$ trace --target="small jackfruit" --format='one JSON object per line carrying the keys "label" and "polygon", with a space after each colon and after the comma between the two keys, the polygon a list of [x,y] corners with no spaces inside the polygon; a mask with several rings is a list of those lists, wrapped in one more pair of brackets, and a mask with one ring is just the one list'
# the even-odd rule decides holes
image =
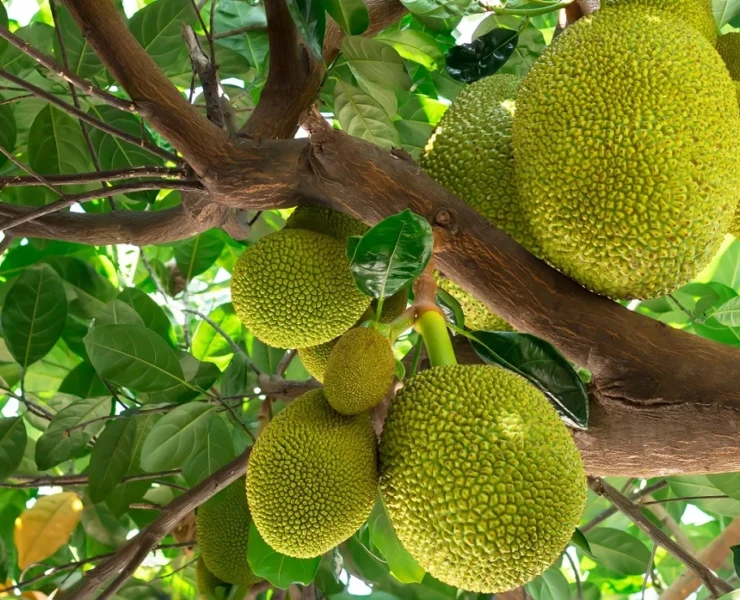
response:
{"label": "small jackfruit", "polygon": [[373,508],[377,488],[377,441],[368,415],[346,416],[339,414],[330,407],[321,389],[302,395],[274,418],[260,435],[252,451],[247,471],[247,497],[255,524],[267,544],[277,551],[298,558],[308,558],[321,555],[349,537],[361,526]]}
{"label": "small jackfruit", "polygon": [[519,194],[545,258],[554,266],[592,291],[618,299],[657,297],[670,292],[693,278],[717,252],[740,197],[740,135],[740,113],[735,96],[735,87],[716,50],[694,28],[679,25],[659,11],[650,11],[638,6],[626,5],[596,12],[574,23],[540,56],[520,87],[513,129]]}
{"label": "small jackfruit", "polygon": [[346,332],[330,352],[324,376],[324,390],[326,398],[333,409],[344,415],[354,415],[370,410],[384,399],[392,385],[395,373],[395,360],[390,341],[374,329],[359,327]]}
{"label": "small jackfruit", "polygon": [[729,32],[720,36],[717,42],[716,48],[723,60],[729,72],[732,79],[736,81],[740,81],[740,32]]}
{"label": "small jackfruit", "polygon": [[713,46],[717,41],[717,29],[712,10],[712,0],[606,0],[606,7],[623,6],[623,5],[641,7],[646,10],[659,10],[667,17],[675,20],[680,24],[686,24],[694,28],[707,38]]}
{"label": "small jackfruit", "polygon": [[195,580],[198,593],[198,597],[208,600],[216,597],[217,587],[224,587],[224,593],[224,598],[232,585],[225,582],[215,576],[208,570],[202,557],[197,560],[195,572]]}
{"label": "small jackfruit", "polygon": [[361,221],[343,213],[326,207],[311,205],[304,205],[296,208],[286,221],[283,229],[303,229],[326,234],[343,241],[348,237],[354,235],[363,235],[370,228]]}
{"label": "small jackfruit", "polygon": [[338,337],[323,344],[298,349],[297,353],[303,365],[310,375],[323,384],[324,379],[324,375],[330,352],[341,338]]}
{"label": "small jackfruit", "polygon": [[483,330],[492,331],[514,331],[514,328],[506,321],[488,309],[484,303],[478,300],[471,294],[450,280],[438,275],[437,281],[440,288],[448,293],[459,303],[465,318],[465,326],[472,331],[479,331]]}
{"label": "small jackfruit", "polygon": [[542,573],[561,553],[569,541],[584,509],[587,485],[582,461],[572,437],[542,392],[517,375],[494,366],[474,365],[439,366],[420,372],[409,380],[393,401],[385,423],[380,446],[381,490],[392,524],[403,546],[431,575],[448,584],[472,592],[495,593],[516,588]]}
{"label": "small jackfruit", "polygon": [[300,348],[324,343],[340,335],[354,324],[369,306],[371,300],[357,288],[351,274],[343,243],[327,235],[300,229],[284,229],[261,239],[241,255],[233,270],[231,287],[233,304],[237,314],[251,333],[269,345],[284,348]]}
{"label": "small jackfruit", "polygon": [[[400,290],[391,296],[383,300],[382,308],[378,320],[381,323],[389,323],[402,314],[407,308],[409,296],[407,287]],[[371,307],[375,310],[377,309],[377,299],[373,299]]]}
{"label": "small jackfruit", "polygon": [[240,478],[221,491],[217,502],[204,503],[198,510],[196,517],[196,535],[202,558],[208,571],[215,577],[227,583],[250,586],[258,581],[247,561],[248,536],[251,518],[247,503],[244,479]]}

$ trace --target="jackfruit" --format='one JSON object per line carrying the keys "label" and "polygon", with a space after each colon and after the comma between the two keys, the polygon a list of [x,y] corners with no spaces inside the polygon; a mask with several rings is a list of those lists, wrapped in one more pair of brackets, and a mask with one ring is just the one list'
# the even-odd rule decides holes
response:
{"label": "jackfruit", "polygon": [[456,365],[432,367],[413,376],[394,399],[385,423],[380,446],[380,487],[392,524],[402,544],[425,570],[443,582],[472,592],[495,593],[516,588],[542,573],[561,553],[569,541],[583,511],[586,498],[586,480],[581,458],[570,434],[542,392],[517,375],[494,366],[476,365]]}
{"label": "jackfruit", "polygon": [[198,510],[196,517],[196,535],[202,558],[208,570],[215,577],[227,583],[250,586],[258,581],[247,561],[248,536],[251,518],[247,503],[244,480],[240,477],[221,492],[217,502],[204,503]]}
{"label": "jackfruit", "polygon": [[[409,296],[407,287],[400,290],[391,296],[383,300],[382,308],[378,320],[381,323],[389,323],[402,314],[407,308]],[[373,310],[377,310],[377,299],[373,299],[371,306]]]}
{"label": "jackfruit", "polygon": [[303,365],[310,375],[323,384],[324,379],[324,375],[330,352],[341,338],[338,337],[323,344],[298,349],[297,353]]}
{"label": "jackfruit", "polygon": [[324,376],[324,392],[327,400],[333,409],[344,415],[355,415],[371,409],[384,399],[392,385],[395,374],[395,360],[390,341],[374,329],[359,327],[349,331],[339,338],[338,342],[330,352]]}
{"label": "jackfruit", "polygon": [[224,598],[227,594],[231,585],[214,576],[207,568],[202,557],[197,560],[195,574],[196,587],[198,592],[198,597],[206,599],[215,598],[217,593],[217,587],[224,587]]}
{"label": "jackfruit", "polygon": [[718,33],[712,10],[712,0],[606,0],[606,7],[623,6],[623,5],[641,7],[648,11],[655,10],[663,12],[665,17],[674,19],[680,24],[687,24],[703,34],[712,45],[716,44]]}
{"label": "jackfruit", "polygon": [[260,435],[251,453],[247,473],[247,497],[256,527],[266,542],[275,550],[289,556],[304,558],[319,556],[351,536],[364,522],[372,510],[377,490],[377,442],[368,415],[342,416],[330,407],[321,389],[302,395],[274,418]]}
{"label": "jackfruit", "polygon": [[327,235],[300,229],[284,229],[263,238],[243,253],[233,269],[231,289],[235,311],[250,332],[268,345],[284,348],[299,348],[325,343],[349,329],[367,309],[371,300],[356,287],[351,274],[343,243]]}
{"label": "jackfruit", "polygon": [[573,24],[540,56],[520,87],[513,127],[513,141],[520,198],[546,260],[567,275],[596,293],[620,299],[656,297],[670,292],[694,277],[717,252],[740,197],[740,135],[740,115],[733,84],[717,52],[695,28],[678,26],[661,12],[625,5],[618,9],[604,9]]}
{"label": "jackfruit", "polygon": [[739,239],[740,239],[740,207],[736,211],[732,222],[729,231],[729,233]]}
{"label": "jackfruit", "polygon": [[460,305],[464,314],[465,322],[465,326],[472,331],[488,330],[486,331],[515,331],[508,322],[491,311],[488,308],[484,303],[478,300],[471,294],[450,280],[438,275],[437,281],[440,288],[450,294]]}
{"label": "jackfruit", "polygon": [[363,222],[343,213],[330,208],[312,205],[304,205],[296,208],[286,221],[283,229],[303,229],[326,234],[344,242],[348,236],[365,234],[369,228]]}
{"label": "jackfruit", "polygon": [[723,60],[729,72],[732,79],[736,81],[740,81],[740,32],[729,32],[720,36],[717,42],[716,48]]}

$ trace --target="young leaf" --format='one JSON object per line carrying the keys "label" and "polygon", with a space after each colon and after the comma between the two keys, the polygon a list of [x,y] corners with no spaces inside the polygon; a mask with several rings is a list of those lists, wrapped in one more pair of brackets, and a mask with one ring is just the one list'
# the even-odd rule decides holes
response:
{"label": "young leaf", "polygon": [[252,521],[249,532],[249,541],[247,553],[248,562],[255,575],[266,579],[274,586],[286,590],[292,583],[299,583],[305,585],[310,584],[316,574],[321,560],[321,556],[310,559],[298,559],[281,554],[272,549],[263,539]]}
{"label": "young leaf", "polygon": [[179,269],[188,282],[194,277],[206,271],[219,257],[224,247],[224,240],[212,230],[197,235],[174,246],[174,253],[176,262]]}
{"label": "young leaf", "polygon": [[207,425],[202,435],[198,438],[193,452],[183,464],[183,477],[189,486],[193,487],[211,475],[232,460],[236,456],[230,430],[222,414],[214,414]]}
{"label": "young leaf", "polygon": [[320,0],[287,0],[288,7],[297,28],[304,40],[315,56],[319,61],[323,61],[323,54],[322,50],[326,26],[326,16]]}
{"label": "young leaf", "polygon": [[650,558],[650,551],[645,544],[636,537],[626,532],[606,527],[598,527],[589,532],[587,538],[594,557],[597,563],[620,575],[642,575],[646,571]]}
{"label": "young leaf", "polygon": [[14,539],[18,554],[18,565],[20,569],[26,569],[29,565],[43,561],[54,554],[58,549],[67,544],[81,517],[83,505],[77,495],[71,492],[65,492],[52,495],[39,497],[36,502],[31,508],[24,511],[15,521]]}
{"label": "young leaf", "polygon": [[436,39],[428,34],[418,30],[407,29],[403,30],[386,30],[374,38],[394,48],[402,58],[415,62],[431,70],[436,70],[444,64],[444,56]]}
{"label": "young leaf", "polygon": [[27,367],[45,356],[54,346],[62,333],[67,312],[67,303],[61,279],[52,268],[47,265],[41,264],[25,270],[18,278],[7,293],[0,318],[4,338],[9,351],[21,366]]}
{"label": "young leaf", "polygon": [[92,501],[96,503],[103,501],[115,488],[120,482],[128,468],[134,442],[135,442],[137,425],[135,418],[129,417],[108,422],[98,438],[91,454],[88,470],[89,481],[88,486],[88,492]]}
{"label": "young leaf", "polygon": [[496,73],[506,62],[512,54],[517,45],[518,37],[517,32],[510,29],[497,28],[469,43],[451,48],[447,54],[447,73],[454,78],[467,83],[472,83],[482,78]]}
{"label": "young leaf", "polygon": [[487,364],[498,364],[522,376],[542,391],[564,419],[572,426],[581,429],[588,429],[589,401],[585,386],[575,369],[550,343],[529,334],[506,332],[477,331],[473,334],[476,340],[471,340],[474,350]]}
{"label": "young leaf", "polygon": [[137,325],[104,325],[93,329],[84,338],[85,347],[93,365],[100,376],[137,391],[148,392],[163,390],[179,383],[185,383],[183,371],[172,348],[158,335],[145,327]]}
{"label": "young leaf", "polygon": [[406,90],[410,87],[411,81],[405,69],[403,60],[396,50],[383,42],[368,38],[355,36],[345,38],[342,44],[342,56],[357,79],[373,81],[386,86],[390,83]]}
{"label": "young leaf", "polygon": [[379,495],[368,521],[369,531],[372,541],[381,553],[383,557],[387,562],[392,574],[403,583],[420,583],[424,577],[425,571],[414,559],[402,545],[398,539],[388,516],[382,497]]}
{"label": "young leaf", "polygon": [[17,417],[0,419],[0,481],[7,479],[18,467],[21,463],[23,459],[27,441],[27,436],[23,417]]}
{"label": "young leaf", "polygon": [[156,0],[135,13],[129,21],[129,29],[136,39],[165,73],[175,75],[188,71],[186,47],[182,42],[182,25],[189,25],[194,26],[197,22],[197,18],[191,3],[178,0]]}
{"label": "young leaf", "polygon": [[200,448],[202,442],[210,428],[210,422],[216,413],[213,406],[203,403],[188,403],[177,408],[158,421],[144,441],[141,454],[141,467],[148,472],[164,471],[182,466],[189,457]]}
{"label": "young leaf", "polygon": [[353,242],[347,247],[353,251],[349,256],[353,276],[357,285],[366,295],[379,298],[386,298],[392,295],[418,277],[424,270],[432,255],[433,243],[432,229],[427,220],[407,209],[402,212],[385,219],[370,229],[357,243]]}
{"label": "young leaf", "polygon": [[337,23],[346,34],[351,35],[360,35],[369,27],[369,12],[363,0],[319,0],[322,6]]}

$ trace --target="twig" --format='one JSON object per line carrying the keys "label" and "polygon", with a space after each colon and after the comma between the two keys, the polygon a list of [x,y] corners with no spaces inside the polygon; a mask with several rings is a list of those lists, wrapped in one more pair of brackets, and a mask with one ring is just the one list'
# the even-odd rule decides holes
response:
{"label": "twig", "polygon": [[127,112],[136,113],[136,107],[132,101],[119,98],[97,87],[92,83],[79,77],[69,70],[64,68],[51,58],[32,47],[29,43],[12,33],[5,26],[0,26],[0,37],[6,40],[22,52],[47,68],[53,73],[68,82],[83,90],[88,94],[97,98],[110,105]]}
{"label": "twig", "polygon": [[66,195],[51,203],[4,222],[0,223],[0,229],[7,230],[27,222],[58,211],[78,203],[106,196],[109,192],[123,193],[150,190],[154,189],[197,190],[202,189],[200,184],[182,181],[177,181],[162,179],[127,183],[100,189],[88,191],[76,194]]}
{"label": "twig", "polygon": [[588,480],[589,486],[595,493],[607,499],[613,504],[655,542],[665,548],[670,554],[690,568],[700,577],[710,592],[716,598],[725,593],[731,592],[733,588],[725,581],[715,575],[712,571],[683,549],[643,514],[638,506],[601,478],[589,476]]}
{"label": "twig", "polygon": [[188,488],[184,486],[170,482],[161,479],[157,479],[153,481],[159,485],[163,485],[179,491],[185,492],[188,491]]}
{"label": "twig", "polygon": [[52,94],[0,68],[0,77],[4,78],[23,88],[38,97],[42,98],[67,113],[89,124],[94,127],[148,151],[167,160],[180,164],[181,160],[178,156],[150,143],[144,139],[112,126],[61,100]]}
{"label": "twig", "polygon": [[[688,552],[694,554],[694,548],[691,542],[678,523],[666,509],[661,504],[654,504],[648,508],[670,533],[675,539],[678,544]],[[640,502],[639,505],[643,506],[649,503],[646,502]],[[652,500],[652,496],[646,496],[645,499]]]}
{"label": "twig", "polygon": [[[191,26],[183,24],[182,32],[188,51],[193,68],[197,73],[202,85],[206,106],[206,112],[208,119],[218,127],[223,128],[224,124],[223,114],[221,108],[219,88],[220,88],[213,64],[202,48]],[[209,41],[213,47],[210,37]]]}
{"label": "twig", "polygon": [[39,184],[44,186],[56,193],[63,195],[63,192],[46,180],[44,176],[38,174],[30,167],[17,160],[13,154],[0,145],[0,152],[7,158],[17,167],[29,174],[32,179],[36,180]]}
{"label": "twig", "polygon": [[[582,532],[586,533],[619,511],[615,506],[611,506],[610,508],[606,509],[597,515],[586,524],[580,528]],[[669,483],[665,480],[661,480],[633,493],[627,497],[631,500],[637,500],[645,496],[647,496],[666,487]]]}
{"label": "twig", "polygon": [[0,106],[6,105],[9,104],[26,99],[35,97],[32,95],[34,94],[25,94],[21,95],[10,98],[0,101]]}
{"label": "twig", "polygon": [[246,426],[238,417],[232,407],[225,402],[219,400],[219,404],[225,408],[228,411],[234,422],[238,424],[251,440],[253,444],[256,442],[256,438],[252,433]]}
{"label": "twig", "polygon": [[87,573],[81,581],[67,593],[61,596],[68,600],[81,600],[89,598],[115,575],[113,582],[98,596],[98,600],[104,600],[113,596],[120,587],[135,571],[151,550],[182,518],[208,499],[226,487],[245,472],[251,448],[247,448],[241,455],[193,488],[173,500],[167,507],[163,509],[157,518],[106,561]]}
{"label": "twig", "polygon": [[[38,477],[18,475],[10,475],[11,479],[21,480],[23,482],[15,484],[4,482],[0,482],[0,488],[20,489],[29,488],[35,488],[43,486],[53,486],[66,487],[83,486],[88,484],[88,475],[42,476]],[[176,475],[180,474],[181,468],[171,470],[153,473],[146,473],[128,476],[122,479],[121,483],[136,481],[151,480],[156,480],[166,476]]]}
{"label": "twig", "polygon": [[707,495],[687,496],[645,501],[640,503],[641,506],[645,506],[656,505],[680,501],[704,500],[715,499],[726,499],[730,496],[722,494],[715,495]]}
{"label": "twig", "polygon": [[266,27],[264,25],[254,24],[252,25],[248,25],[220,32],[213,33],[212,37],[215,39],[221,39],[231,37],[245,33],[261,31],[265,31]]}
{"label": "twig", "polygon": [[583,600],[583,589],[579,570],[577,565],[575,561],[571,555],[570,555],[567,550],[563,553],[568,561],[574,574],[574,577],[576,582],[577,596],[577,600]]}
{"label": "twig", "polygon": [[5,177],[0,177],[0,189],[9,186],[35,186],[53,184],[58,186],[73,185],[105,181],[114,181],[138,178],[157,177],[166,177],[178,180],[187,180],[187,172],[183,169],[158,166],[143,166],[124,169],[60,175],[40,174],[36,176],[22,176],[18,175]]}
{"label": "twig", "polygon": [[82,429],[90,425],[101,422],[126,418],[136,417],[147,414],[166,413],[182,405],[175,403],[154,408],[138,410],[137,412],[130,415],[118,414],[95,418],[78,424],[65,430],[66,434],[78,429]]}
{"label": "twig", "polygon": [[647,588],[648,579],[651,578],[654,568],[654,564],[656,552],[658,547],[658,543],[654,543],[651,552],[647,570],[644,577],[643,582],[641,594],[641,600],[645,600],[645,596]]}
{"label": "twig", "polygon": [[277,377],[283,377],[285,373],[296,354],[297,350],[293,349],[285,352],[278,364],[275,372]]}

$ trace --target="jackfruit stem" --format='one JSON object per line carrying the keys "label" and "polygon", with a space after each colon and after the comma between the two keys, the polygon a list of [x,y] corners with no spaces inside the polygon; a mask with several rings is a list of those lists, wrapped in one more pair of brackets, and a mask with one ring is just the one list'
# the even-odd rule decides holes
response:
{"label": "jackfruit stem", "polygon": [[456,365],[457,361],[448,331],[445,319],[442,313],[436,308],[432,309],[430,308],[421,312],[415,323],[415,327],[422,337],[425,345],[430,362],[433,367],[438,366]]}

